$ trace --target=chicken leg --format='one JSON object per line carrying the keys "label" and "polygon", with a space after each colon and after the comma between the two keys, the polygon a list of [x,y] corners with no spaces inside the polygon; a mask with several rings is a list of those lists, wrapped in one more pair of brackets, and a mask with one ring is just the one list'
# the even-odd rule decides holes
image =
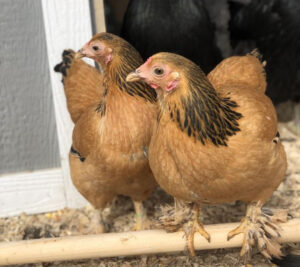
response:
{"label": "chicken leg", "polygon": [[160,216],[159,221],[156,226],[159,228],[163,228],[169,232],[184,231],[187,241],[187,246],[191,256],[195,256],[194,241],[194,236],[196,232],[200,233],[210,243],[210,234],[206,232],[202,224],[199,220],[199,214],[200,210],[198,204],[193,203],[193,206],[181,200],[174,198],[175,203],[175,207],[167,206],[161,207],[162,216]]}
{"label": "chicken leg", "polygon": [[88,233],[91,234],[98,234],[105,233],[106,231],[104,223],[102,214],[102,210],[98,209],[96,209],[93,214],[90,222],[90,226],[88,228]]}
{"label": "chicken leg", "polygon": [[265,257],[269,259],[272,257],[280,258],[283,255],[280,250],[280,245],[277,240],[280,236],[279,232],[280,228],[275,222],[270,215],[266,214],[262,209],[262,203],[259,201],[250,203],[247,207],[246,216],[242,220],[239,226],[228,233],[227,240],[229,240],[238,234],[243,233],[244,237],[240,254],[243,257],[247,260],[250,256],[251,252],[251,248],[256,244],[259,250]]}
{"label": "chicken leg", "polygon": [[189,222],[189,228],[187,236],[187,243],[188,249],[191,255],[191,256],[195,256],[194,241],[194,236],[196,232],[200,233],[209,243],[210,241],[210,234],[204,229],[203,225],[199,220],[199,212],[200,210],[198,205],[194,203],[193,208],[193,221]]}
{"label": "chicken leg", "polygon": [[141,230],[145,230],[145,229],[149,228],[149,221],[148,221],[146,212],[143,206],[143,205],[142,201],[134,201],[133,199],[133,202],[136,214],[136,223],[133,229],[137,231]]}

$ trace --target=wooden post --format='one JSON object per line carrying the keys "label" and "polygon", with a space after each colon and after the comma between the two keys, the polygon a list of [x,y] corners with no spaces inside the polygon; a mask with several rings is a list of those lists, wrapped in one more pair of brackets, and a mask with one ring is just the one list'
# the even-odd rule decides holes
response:
{"label": "wooden post", "polygon": [[[116,233],[110,233],[98,235],[77,236],[57,238],[10,242],[4,242],[0,243],[0,265],[5,265],[57,261],[85,259],[106,257],[138,255],[163,253],[178,252],[183,251],[186,245],[186,241],[183,232],[167,233],[162,230],[149,230],[147,231]],[[195,247],[197,250],[240,247],[242,242],[243,236],[239,235],[227,242],[227,233],[231,230],[237,227],[238,223],[230,223],[228,224],[208,225],[204,227],[211,234],[211,242],[209,243],[203,237],[198,234],[195,235]],[[280,242],[300,242],[300,219],[294,219],[281,225],[282,229]]]}
{"label": "wooden post", "polygon": [[103,32],[107,31],[106,30],[105,18],[104,9],[103,0],[93,0],[94,8],[95,21],[96,33]]}

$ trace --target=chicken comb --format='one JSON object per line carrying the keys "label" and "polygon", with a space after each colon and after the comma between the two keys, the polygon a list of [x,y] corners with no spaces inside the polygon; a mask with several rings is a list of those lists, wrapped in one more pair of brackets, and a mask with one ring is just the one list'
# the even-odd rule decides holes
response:
{"label": "chicken comb", "polygon": [[145,64],[147,64],[151,63],[152,59],[152,57],[150,57],[146,60]]}

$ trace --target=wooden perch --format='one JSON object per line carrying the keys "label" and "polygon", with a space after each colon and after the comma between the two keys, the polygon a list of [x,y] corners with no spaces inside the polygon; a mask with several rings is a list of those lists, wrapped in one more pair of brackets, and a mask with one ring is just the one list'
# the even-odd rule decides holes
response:
{"label": "wooden perch", "polygon": [[[0,265],[20,264],[81,259],[96,258],[118,256],[124,256],[150,254],[155,254],[184,251],[186,245],[186,241],[183,232],[167,233],[162,230],[150,230],[146,231],[117,233],[108,233],[106,234],[66,237],[10,242],[4,242],[0,243]],[[199,250],[237,247],[241,246],[243,236],[239,235],[227,242],[227,233],[238,225],[238,223],[230,223],[228,224],[208,225],[204,228],[211,234],[211,242],[209,243],[199,234],[195,234],[195,249]],[[282,229],[280,242],[300,242],[300,219],[293,219],[281,225]]]}

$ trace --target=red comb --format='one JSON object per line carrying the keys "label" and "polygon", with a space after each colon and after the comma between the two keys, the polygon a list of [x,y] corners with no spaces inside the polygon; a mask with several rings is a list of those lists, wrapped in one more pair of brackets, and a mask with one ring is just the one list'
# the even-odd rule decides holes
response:
{"label": "red comb", "polygon": [[145,63],[148,64],[152,61],[152,57],[149,57]]}

